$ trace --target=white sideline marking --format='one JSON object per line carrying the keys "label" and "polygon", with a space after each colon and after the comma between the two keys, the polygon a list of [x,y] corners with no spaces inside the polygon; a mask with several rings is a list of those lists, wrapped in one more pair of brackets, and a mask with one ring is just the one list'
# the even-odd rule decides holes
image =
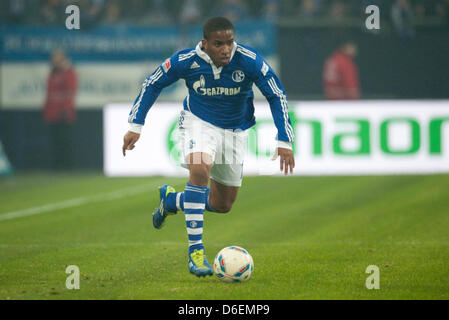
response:
{"label": "white sideline marking", "polygon": [[[131,242],[109,243],[93,243],[89,242],[85,243],[80,242],[70,243],[30,243],[26,244],[12,243],[0,243],[0,248],[5,249],[25,248],[29,249],[34,248],[60,248],[83,247],[101,248],[124,247],[143,247],[147,248],[150,246],[158,247],[165,246],[185,246],[186,241],[156,241],[152,242]],[[303,249],[312,248],[317,245],[322,246],[335,245],[335,241],[328,241],[324,243],[321,241],[319,242],[302,243],[288,242],[274,242],[266,243],[256,242],[246,243],[245,246],[251,249],[262,247],[266,248],[271,247],[289,246],[292,247],[302,247]],[[436,246],[434,245],[449,246],[449,241],[389,241],[383,240],[375,243],[382,245],[406,246],[413,245],[423,247]],[[352,246],[356,246],[360,247],[362,244],[368,247],[371,245],[360,241],[338,241],[338,245]],[[219,248],[223,246],[223,242],[208,242],[208,246],[213,246]]]}
{"label": "white sideline marking", "polygon": [[0,214],[0,221],[3,221],[22,217],[35,215],[60,209],[63,209],[80,206],[88,203],[108,201],[123,198],[130,195],[134,195],[142,193],[149,191],[150,188],[154,188],[156,184],[153,183],[139,186],[126,188],[112,192],[93,196],[89,197],[82,197],[54,203],[44,205],[21,210],[14,211],[6,213]]}

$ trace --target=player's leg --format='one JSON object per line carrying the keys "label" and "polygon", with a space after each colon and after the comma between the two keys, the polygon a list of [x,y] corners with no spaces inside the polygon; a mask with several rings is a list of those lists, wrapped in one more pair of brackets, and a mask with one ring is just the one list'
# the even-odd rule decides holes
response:
{"label": "player's leg", "polygon": [[[204,121],[192,115],[189,111],[182,110],[178,121],[180,137],[180,144],[184,160],[182,166],[190,170],[189,163],[196,164],[201,164],[201,153],[209,155],[213,160],[214,150],[213,148],[214,144],[213,134],[208,133],[209,128],[205,126]],[[167,218],[177,213],[178,210],[184,211],[184,192],[178,192],[171,186],[167,184],[159,188],[159,196],[160,200],[159,207],[153,212],[153,224],[155,228],[160,229],[164,224]],[[207,183],[203,181],[199,180],[201,176],[205,176],[209,177],[209,173],[199,172],[206,170],[199,165],[198,168],[194,167],[192,172],[191,182],[201,184]],[[205,158],[203,163],[213,161]],[[209,204],[206,201],[206,210]],[[200,159],[195,159],[200,156]]]}
{"label": "player's leg", "polygon": [[184,191],[184,208],[189,247],[188,253],[189,259],[189,271],[198,276],[213,275],[213,270],[207,260],[202,239],[203,232],[204,212],[206,204],[206,192],[209,179],[212,162],[213,157],[206,153],[191,153],[189,156],[189,180]]}
{"label": "player's leg", "polygon": [[[226,213],[230,211],[236,199],[241,183],[241,175],[242,166],[240,165],[232,166],[231,168],[227,165],[215,164],[213,168],[214,177],[210,178],[210,188],[206,186],[206,197],[205,210],[211,212]],[[185,196],[184,192],[174,192],[167,195],[167,206],[169,211],[175,213],[179,210],[184,211],[184,206]],[[195,166],[190,171],[190,178],[189,182],[193,184],[204,185],[205,181],[203,180],[205,175],[204,171],[207,171],[207,176],[210,176],[211,167],[207,165],[207,169]],[[222,177],[227,177],[228,180],[225,184],[218,181],[223,181]]]}
{"label": "player's leg", "polygon": [[[211,167],[215,157],[217,142],[215,130],[212,126],[188,112],[184,112],[184,121],[180,121],[180,130],[184,159],[189,170],[189,180],[186,185],[183,195],[183,207],[185,215],[186,226],[189,244],[188,253],[188,267],[190,272],[198,276],[213,275],[213,269],[207,261],[202,239],[203,232],[204,212],[207,201],[207,192]],[[181,195],[177,194],[176,197],[181,202]]]}
{"label": "player's leg", "polygon": [[226,213],[230,211],[237,197],[238,191],[240,187],[238,186],[227,186],[218,182],[213,179],[210,179],[210,185],[209,204],[210,208],[216,212],[222,213]]}
{"label": "player's leg", "polygon": [[[225,130],[223,138],[223,143],[219,152],[216,156],[216,160],[211,170],[209,202],[210,209],[220,213],[226,213],[230,211],[236,199],[240,187],[242,183],[243,171],[243,160],[246,149],[246,132],[236,132]],[[221,157],[220,163],[217,163],[220,158]]]}
{"label": "player's leg", "polygon": [[196,152],[188,154],[189,183],[194,185],[207,187],[209,180],[211,168],[213,160],[212,161],[212,156],[206,153],[202,152]]}
{"label": "player's leg", "polygon": [[[208,182],[201,180],[201,176],[205,176],[203,166],[189,168],[189,163],[193,164],[198,163],[209,164],[213,161],[217,141],[214,137],[216,133],[211,129],[211,125],[206,124],[204,121],[192,115],[189,111],[183,110],[180,115],[178,123],[180,136],[180,143],[182,150],[184,162],[181,165],[190,171],[190,175],[191,183],[203,185]],[[160,190],[160,205],[153,215],[153,223],[156,228],[161,228],[165,220],[168,216],[176,214],[179,211],[184,211],[184,192],[176,192],[174,188],[168,185],[164,185]],[[206,211],[213,211],[210,207],[208,202],[209,194],[209,189],[207,186],[206,193]],[[209,173],[207,173],[207,179],[209,179]],[[207,154],[210,158],[205,158]],[[210,165],[208,170],[210,171]]]}
{"label": "player's leg", "polygon": [[[170,189],[171,191],[167,194],[165,205],[166,203],[166,209],[169,213],[169,215],[171,214],[175,214],[179,211],[184,211],[184,192],[176,192],[171,186],[167,185],[166,184],[163,188],[165,187]],[[205,210],[211,212],[221,212],[214,209],[210,204],[210,189],[208,186],[206,189],[206,197]]]}

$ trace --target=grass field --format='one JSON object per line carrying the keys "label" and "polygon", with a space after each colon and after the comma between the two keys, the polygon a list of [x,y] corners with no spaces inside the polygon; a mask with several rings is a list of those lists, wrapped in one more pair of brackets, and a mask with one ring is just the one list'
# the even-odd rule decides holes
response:
{"label": "grass field", "polygon": [[[187,237],[183,212],[169,219],[162,231],[152,228],[151,212],[158,205],[157,186],[168,183],[182,190],[186,179],[174,178],[107,178],[99,174],[82,173],[69,175],[29,174],[0,180],[0,299],[449,299],[449,175],[358,177],[245,177],[239,196],[231,212],[227,214],[206,213],[204,240],[210,263],[221,248],[230,245],[238,245],[248,249],[254,258],[255,269],[251,279],[245,283],[222,283],[215,276],[199,279],[189,273],[187,267]],[[78,265],[81,275],[80,290],[67,290],[65,268],[70,265]],[[365,286],[368,265],[377,265],[380,270],[380,290],[368,290]]]}

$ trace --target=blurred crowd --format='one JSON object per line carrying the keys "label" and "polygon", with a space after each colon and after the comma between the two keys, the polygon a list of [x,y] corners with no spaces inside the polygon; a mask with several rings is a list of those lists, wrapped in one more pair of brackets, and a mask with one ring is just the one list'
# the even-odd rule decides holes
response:
{"label": "blurred crowd", "polygon": [[310,21],[324,18],[328,21],[342,21],[360,16],[368,5],[377,5],[380,9],[382,18],[392,19],[394,23],[408,23],[414,19],[434,17],[447,22],[449,14],[449,0],[281,0],[221,0],[215,1],[197,0],[74,0],[1,0],[0,5],[0,16],[2,23],[12,24],[55,25],[64,23],[66,17],[65,8],[72,3],[80,7],[81,20],[84,26],[101,25],[124,23],[142,25],[159,25],[194,24],[203,22],[206,17],[219,15],[228,17],[231,21],[236,22],[253,19],[266,19],[275,22],[283,18],[301,21]]}

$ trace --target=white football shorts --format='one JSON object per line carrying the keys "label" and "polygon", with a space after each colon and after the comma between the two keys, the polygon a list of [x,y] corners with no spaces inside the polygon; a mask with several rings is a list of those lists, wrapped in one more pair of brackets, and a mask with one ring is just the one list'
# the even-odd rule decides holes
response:
{"label": "white football shorts", "polygon": [[182,153],[182,160],[181,164],[184,168],[188,168],[189,154],[194,153],[206,153],[212,157],[211,179],[226,186],[233,186],[240,187],[242,183],[243,171],[243,162],[247,145],[247,132],[239,129],[224,129],[213,125],[199,118],[188,111],[182,110],[179,117],[178,125],[180,136],[180,145]]}

